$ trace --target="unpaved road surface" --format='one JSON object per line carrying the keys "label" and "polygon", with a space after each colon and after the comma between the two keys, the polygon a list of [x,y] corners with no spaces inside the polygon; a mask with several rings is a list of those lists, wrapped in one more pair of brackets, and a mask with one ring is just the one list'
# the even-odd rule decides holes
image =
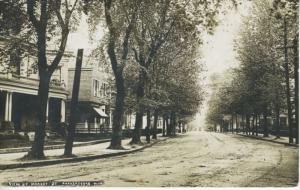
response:
{"label": "unpaved road surface", "polygon": [[298,148],[289,146],[247,138],[235,135],[204,132],[191,132],[159,143],[143,151],[127,155],[97,160],[40,167],[8,170],[0,171],[0,183],[4,185],[8,182],[23,181],[46,181],[50,180],[59,181],[73,181],[104,180],[103,186],[150,186],[154,187],[177,186],[197,186],[201,187],[212,186],[219,187],[272,186],[270,187],[279,186],[283,187],[292,186],[296,186],[298,182]]}

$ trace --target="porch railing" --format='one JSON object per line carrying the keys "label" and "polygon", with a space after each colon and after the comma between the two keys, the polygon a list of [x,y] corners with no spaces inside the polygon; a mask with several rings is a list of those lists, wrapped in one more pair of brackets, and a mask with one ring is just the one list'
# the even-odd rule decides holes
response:
{"label": "porch railing", "polygon": [[[26,77],[24,76],[19,75],[9,72],[2,72],[1,70],[0,74],[0,78],[9,79],[9,80],[13,80],[24,83],[32,84],[36,86],[38,86],[39,82],[39,79]],[[54,79],[56,78],[52,79],[51,78],[50,85],[51,87],[55,87],[66,88],[66,86],[64,82],[62,82],[58,79]]]}
{"label": "porch railing", "polygon": [[77,134],[82,133],[80,134],[84,133],[92,134],[109,133],[113,132],[112,131],[112,129],[107,127],[108,126],[101,127],[100,128],[98,123],[97,125],[96,123],[97,127],[95,127],[95,123],[89,123],[88,122],[87,127],[85,123],[77,123],[76,126],[75,131]]}

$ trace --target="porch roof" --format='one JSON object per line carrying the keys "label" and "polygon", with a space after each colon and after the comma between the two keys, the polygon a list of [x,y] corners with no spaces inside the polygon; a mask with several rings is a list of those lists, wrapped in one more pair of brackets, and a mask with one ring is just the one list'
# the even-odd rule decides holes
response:
{"label": "porch roof", "polygon": [[93,107],[93,109],[100,115],[98,116],[105,117],[109,117],[103,110],[99,108]]}

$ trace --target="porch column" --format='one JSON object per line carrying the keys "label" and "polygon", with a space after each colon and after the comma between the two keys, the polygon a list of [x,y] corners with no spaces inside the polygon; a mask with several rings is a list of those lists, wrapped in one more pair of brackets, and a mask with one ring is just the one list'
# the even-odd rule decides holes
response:
{"label": "porch column", "polygon": [[7,121],[11,122],[12,116],[12,92],[7,92],[6,95],[5,111],[5,121]]}
{"label": "porch column", "polygon": [[47,101],[46,115],[46,123],[48,123],[49,107],[49,97]]}
{"label": "porch column", "polygon": [[65,110],[66,112],[65,105],[65,100],[62,99],[61,102],[61,122],[65,122],[65,113],[66,115]]}
{"label": "porch column", "polygon": [[111,109],[110,108],[109,117],[109,128],[112,128],[112,114],[113,110]]}
{"label": "porch column", "polygon": [[88,123],[86,119],[84,125],[87,130],[88,128]]}
{"label": "porch column", "polygon": [[6,92],[6,96],[5,107],[5,116],[4,120],[7,121],[8,121],[9,111],[8,107],[9,105],[9,92]]}

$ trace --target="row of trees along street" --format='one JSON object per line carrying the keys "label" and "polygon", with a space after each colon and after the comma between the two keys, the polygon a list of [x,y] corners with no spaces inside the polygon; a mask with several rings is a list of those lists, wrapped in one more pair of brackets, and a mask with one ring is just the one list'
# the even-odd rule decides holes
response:
{"label": "row of trees along street", "polygon": [[[209,112],[206,119],[210,125],[212,130],[216,130],[217,125],[221,125],[221,131],[234,131],[234,123],[236,132],[241,132],[251,135],[262,133],[266,137],[271,133],[279,138],[284,131],[281,127],[280,120],[280,115],[285,114],[287,119],[289,143],[293,143],[295,137],[297,145],[299,141],[298,136],[299,118],[298,114],[299,105],[298,98],[299,94],[298,83],[299,78],[298,71],[298,63],[299,65],[298,52],[299,35],[298,26],[298,8],[299,2],[295,0],[277,0],[271,1],[266,0],[262,1],[254,1],[249,16],[244,17],[241,30],[235,44],[238,59],[240,63],[239,67],[227,71],[226,75],[230,75],[230,80],[217,85],[209,102]],[[224,120],[226,114],[228,116],[227,121]],[[275,120],[271,123],[267,120]]]}
{"label": "row of trees along street", "polygon": [[[202,44],[201,36],[206,32],[212,33],[217,23],[216,19],[223,5],[231,8],[237,6],[236,1],[230,0],[205,1],[201,0],[155,0],[151,1],[133,0],[28,0],[9,0],[0,2],[1,12],[0,20],[1,24],[0,30],[2,35],[7,38],[9,42],[5,48],[1,49],[1,54],[16,52],[20,56],[27,54],[37,57],[37,66],[40,80],[38,91],[38,98],[37,117],[39,121],[35,127],[35,137],[31,150],[26,157],[30,159],[39,159],[44,158],[44,145],[46,118],[46,111],[50,78],[60,62],[65,51],[68,38],[70,32],[76,32],[79,23],[83,14],[87,15],[91,34],[101,35],[97,29],[101,25],[105,34],[103,38],[98,41],[98,46],[91,55],[99,59],[99,62],[107,62],[114,76],[116,93],[113,117],[113,128],[110,149],[121,149],[122,129],[124,111],[129,109],[137,115],[131,144],[140,143],[142,120],[144,113],[149,117],[146,125],[150,126],[150,117],[154,117],[153,127],[155,132],[158,116],[163,117],[167,135],[174,135],[176,126],[190,121],[197,111],[203,99],[203,93],[198,81],[202,68],[198,62],[199,56],[198,47]],[[46,54],[48,48],[55,49],[56,54],[53,60],[48,60]],[[72,156],[72,143],[66,147],[65,156]],[[156,132],[152,137],[156,139]],[[72,139],[72,134],[67,136]]]}
{"label": "row of trees along street", "polygon": [[[172,0],[146,2],[138,0],[129,2],[123,1],[117,4],[113,1],[103,1],[103,5],[99,5],[98,1],[86,1],[85,9],[93,25],[102,20],[98,18],[103,12],[108,30],[104,47],[108,52],[109,57],[116,83],[116,105],[113,120],[113,134],[110,148],[121,148],[121,133],[122,119],[124,111],[124,106],[128,107],[136,112],[136,120],[131,143],[133,144],[140,143],[142,120],[144,113],[148,115],[147,124],[150,127],[150,116],[154,114],[154,132],[156,128],[157,120],[159,115],[165,118],[167,125],[167,134],[170,135],[175,132],[175,126],[179,122],[184,122],[197,112],[197,109],[202,101],[202,96],[201,89],[197,82],[199,73],[202,69],[196,63],[198,56],[197,48],[201,43],[201,34],[205,31],[212,31],[217,24],[215,20],[222,1],[212,3],[208,1],[170,1]],[[155,132],[153,137],[156,138]],[[169,124],[167,120],[169,117]]]}

